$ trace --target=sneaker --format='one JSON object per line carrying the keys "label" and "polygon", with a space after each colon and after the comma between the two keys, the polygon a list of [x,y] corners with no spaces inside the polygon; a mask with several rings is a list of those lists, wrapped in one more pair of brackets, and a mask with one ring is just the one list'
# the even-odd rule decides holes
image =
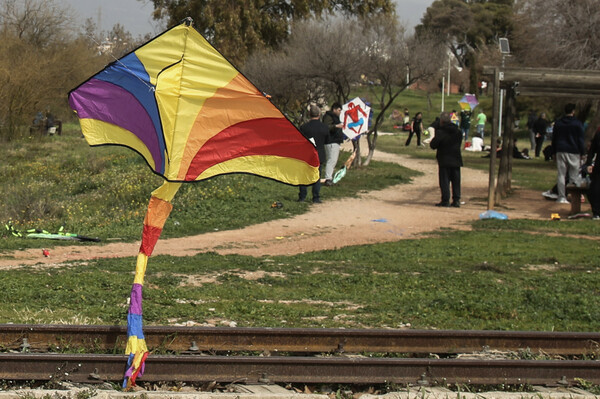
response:
{"label": "sneaker", "polygon": [[451,207],[460,208],[460,203],[458,202],[452,202],[450,205]]}
{"label": "sneaker", "polygon": [[323,202],[318,198],[312,200],[313,204],[319,204]]}
{"label": "sneaker", "polygon": [[548,199],[554,199],[554,200],[558,199],[558,195],[550,190],[547,191],[543,193],[542,192],[542,197],[543,196]]}
{"label": "sneaker", "polygon": [[560,204],[568,204],[570,203],[567,199],[563,198],[559,199],[557,199],[556,202]]}
{"label": "sneaker", "polygon": [[592,220],[600,220],[600,215],[594,215],[592,218]]}
{"label": "sneaker", "polygon": [[448,202],[441,202],[434,205],[437,207],[450,207],[450,203]]}
{"label": "sneaker", "polygon": [[331,180],[326,180],[324,184],[324,185],[329,187],[334,185],[333,181]]}

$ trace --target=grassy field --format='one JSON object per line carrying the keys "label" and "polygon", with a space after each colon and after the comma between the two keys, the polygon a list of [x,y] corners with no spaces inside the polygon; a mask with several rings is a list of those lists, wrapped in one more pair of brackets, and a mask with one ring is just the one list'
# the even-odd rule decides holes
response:
{"label": "grassy field", "polygon": [[[146,324],[205,323],[229,325],[234,322],[239,326],[291,327],[395,328],[409,326],[413,328],[569,331],[597,331],[600,327],[600,279],[597,242],[570,235],[557,228],[554,236],[527,233],[530,226],[515,221],[506,223],[476,222],[472,232],[443,231],[433,237],[367,246],[360,246],[293,256],[267,257],[221,256],[210,253],[189,257],[158,256],[152,259],[148,267],[144,296],[144,316]],[[0,308],[0,322],[39,323],[123,324],[126,320],[127,298],[131,284],[134,258],[101,260],[49,269],[29,267],[0,273],[0,302],[13,305]],[[590,232],[599,233],[597,225],[589,220]],[[544,232],[547,226],[533,226]]]}
{"label": "grassy field", "polygon": [[[600,223],[588,220],[558,222],[519,220],[499,221],[489,220],[473,222],[473,231],[442,230],[411,240],[287,256],[269,257],[221,256],[211,252],[191,257],[159,256],[150,259],[144,293],[144,317],[147,324],[167,325],[176,323],[276,327],[317,327],[479,329],[523,330],[596,331],[600,328],[600,271],[598,266]],[[0,168],[0,193],[3,197],[0,215],[23,228],[31,226],[52,229],[63,223],[75,233],[127,240],[139,240],[143,216],[150,192],[160,184],[160,179],[152,175],[136,154],[117,148],[89,149],[73,127],[64,137],[51,137],[27,143],[11,143],[0,148],[5,161]],[[94,260],[83,264],[74,263],[52,268],[31,267],[0,271],[0,302],[8,305],[0,307],[0,323],[51,323],[124,324],[135,263],[134,258]],[[184,188],[174,200],[175,209],[165,229],[164,236],[181,236],[219,229],[232,228],[307,211],[306,205],[294,202],[298,189],[251,176],[227,176]],[[360,191],[408,181],[414,172],[387,163],[376,163],[345,178],[335,196],[351,196]],[[543,191],[553,185],[553,166],[538,160],[515,163],[516,184]],[[380,137],[379,149],[433,158],[433,151],[403,147],[403,136]],[[2,237],[0,249],[49,246],[49,242]],[[488,161],[465,153],[466,166],[485,168]],[[284,202],[283,208],[275,211],[269,206],[275,200]]]}
{"label": "grassy field", "polygon": [[[95,148],[89,147],[76,126],[67,126],[63,135],[37,138],[28,142],[5,143],[0,149],[0,154],[5,162],[0,164],[0,222],[7,223],[10,219],[19,231],[36,228],[54,232],[62,225],[71,233],[114,240],[133,241],[140,238],[143,220],[151,192],[161,185],[162,179],[152,173],[140,156],[126,148],[107,146]],[[163,230],[163,237],[178,237],[218,230],[233,229],[270,220],[289,217],[307,211],[310,205],[297,202],[298,188],[255,176],[238,174],[221,176],[205,181],[182,186],[173,201],[174,209]],[[371,167],[358,170],[344,179],[344,185],[334,191],[324,192],[324,200],[352,196],[361,191],[376,190],[393,184],[406,183],[416,173],[400,166],[375,162]],[[44,242],[19,239],[5,234],[0,241],[0,251],[9,249],[62,245],[59,241]],[[275,200],[284,204],[283,208],[272,210],[271,205]]]}

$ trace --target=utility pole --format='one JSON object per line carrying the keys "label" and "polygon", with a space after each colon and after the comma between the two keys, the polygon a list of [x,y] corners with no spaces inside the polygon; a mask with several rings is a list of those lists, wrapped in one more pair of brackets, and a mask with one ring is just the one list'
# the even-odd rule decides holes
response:
{"label": "utility pole", "polygon": [[449,52],[448,60],[448,64],[447,81],[447,96],[450,96],[450,83],[451,65],[451,53]]}
{"label": "utility pole", "polygon": [[[510,54],[509,42],[507,38],[500,38],[499,43],[500,51],[502,55],[502,61],[501,65],[503,71],[504,70],[505,64],[505,57]],[[501,88],[499,95],[499,108],[498,131],[498,136],[501,137],[502,135],[502,127],[503,101],[505,94],[505,90]]]}
{"label": "utility pole", "polygon": [[446,77],[442,76],[442,83],[441,100],[441,112],[444,112],[444,105],[445,87],[445,78]]}

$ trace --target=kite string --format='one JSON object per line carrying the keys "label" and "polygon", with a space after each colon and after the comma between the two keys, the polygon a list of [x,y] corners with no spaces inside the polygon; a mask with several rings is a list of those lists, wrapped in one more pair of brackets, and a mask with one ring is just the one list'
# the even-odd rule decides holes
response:
{"label": "kite string", "polygon": [[[115,60],[113,61],[117,63],[126,70],[132,75],[143,83],[149,90],[150,91],[154,92],[155,91],[155,87],[147,82],[143,79],[141,78],[132,70],[112,53],[113,52],[109,49],[106,53]],[[102,44],[97,41],[94,37],[89,34],[85,35],[100,48]]]}

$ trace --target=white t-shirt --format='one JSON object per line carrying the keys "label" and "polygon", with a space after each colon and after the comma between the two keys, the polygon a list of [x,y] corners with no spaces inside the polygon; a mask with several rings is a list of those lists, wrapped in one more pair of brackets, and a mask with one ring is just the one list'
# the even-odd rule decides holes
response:
{"label": "white t-shirt", "polygon": [[483,149],[483,139],[482,139],[479,137],[473,137],[471,141],[471,146],[466,148],[465,150],[472,151],[482,151]]}

